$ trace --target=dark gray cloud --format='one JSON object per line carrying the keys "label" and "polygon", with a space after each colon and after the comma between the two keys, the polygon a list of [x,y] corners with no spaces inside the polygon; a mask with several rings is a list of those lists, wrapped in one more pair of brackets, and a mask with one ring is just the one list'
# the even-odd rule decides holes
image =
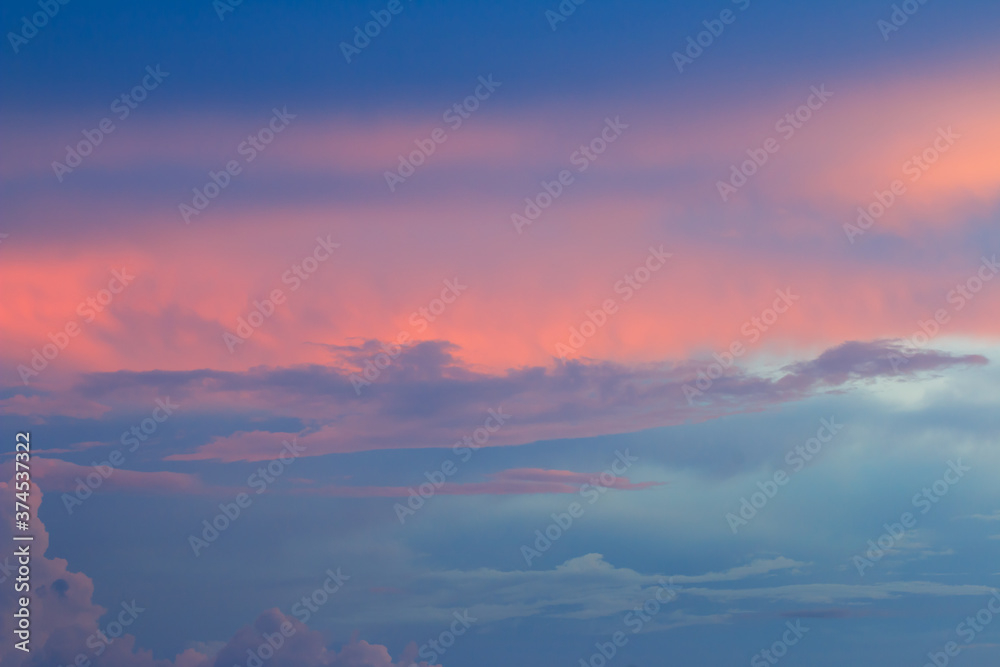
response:
{"label": "dark gray cloud", "polygon": [[[244,414],[246,418],[231,421],[231,432],[188,441],[196,448],[192,458],[230,460],[261,460],[278,451],[281,437],[299,436],[309,449],[308,457],[337,452],[418,447],[448,447],[483,424],[487,409],[501,408],[513,418],[491,439],[488,446],[522,444],[541,440],[625,433],[755,411],[880,380],[908,381],[924,374],[987,363],[986,358],[927,349],[913,351],[894,339],[866,342],[848,342],[823,352],[815,358],[786,365],[775,374],[736,369],[719,376],[706,361],[694,359],[678,363],[632,365],[586,360],[516,368],[493,374],[465,364],[458,356],[458,347],[446,342],[425,342],[403,349],[394,359],[382,353],[379,341],[364,341],[352,346],[326,346],[332,356],[330,364],[276,368],[260,366],[241,373],[211,370],[93,373],[83,376],[75,389],[76,395],[118,408],[140,401],[148,404],[155,396],[170,396],[191,413]],[[293,420],[299,431],[277,431],[260,420],[279,416]]]}

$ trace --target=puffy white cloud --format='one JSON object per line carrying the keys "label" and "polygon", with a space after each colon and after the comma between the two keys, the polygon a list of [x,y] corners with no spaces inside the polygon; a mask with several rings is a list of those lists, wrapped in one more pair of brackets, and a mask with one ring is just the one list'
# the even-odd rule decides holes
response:
{"label": "puffy white cloud", "polygon": [[[242,628],[217,652],[209,653],[188,649],[173,660],[154,660],[151,651],[137,648],[135,636],[123,632],[146,610],[138,601],[124,600],[121,608],[101,622],[107,610],[92,602],[94,582],[83,573],[69,572],[66,559],[45,557],[50,537],[36,513],[42,499],[42,491],[32,483],[30,495],[30,533],[34,538],[30,545],[30,603],[31,625],[30,652],[24,652],[6,639],[13,636],[12,620],[19,598],[8,580],[0,589],[0,629],[5,639],[0,645],[0,667],[58,667],[78,664],[105,667],[229,667],[248,664],[249,652],[268,645],[266,634],[277,645],[276,632],[282,640],[268,661],[260,661],[268,667],[410,667],[416,656],[416,645],[411,643],[398,662],[394,662],[386,647],[369,643],[354,637],[338,651],[328,649],[323,635],[275,609],[263,612],[253,624]],[[15,534],[14,484],[0,482],[0,524],[8,534]],[[5,579],[16,577],[17,559],[9,556],[1,563]],[[424,662],[418,662],[419,667],[433,667]]]}

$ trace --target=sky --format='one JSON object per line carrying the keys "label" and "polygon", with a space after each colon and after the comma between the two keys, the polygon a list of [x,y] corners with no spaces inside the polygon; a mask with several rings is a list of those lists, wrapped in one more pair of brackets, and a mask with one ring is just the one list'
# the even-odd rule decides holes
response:
{"label": "sky", "polygon": [[[0,412],[6,444],[0,451],[0,667],[653,667],[661,664],[992,667],[1000,656],[1000,323],[1000,125],[1000,6],[993,2],[588,1],[142,2],[10,1],[0,11],[5,43],[0,49]],[[17,635],[19,540],[30,532],[30,642]],[[30,439],[28,530],[19,527],[19,471],[16,443]]]}

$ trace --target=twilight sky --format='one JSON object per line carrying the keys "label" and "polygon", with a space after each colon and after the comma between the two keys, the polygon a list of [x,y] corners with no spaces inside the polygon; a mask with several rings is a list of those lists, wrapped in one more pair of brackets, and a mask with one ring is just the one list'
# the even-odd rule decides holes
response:
{"label": "twilight sky", "polygon": [[[0,123],[0,412],[6,446],[0,453],[0,667],[493,667],[719,665],[994,667],[1000,657],[1000,262],[1000,6],[987,0],[626,2],[395,0],[338,3],[184,0],[169,3],[12,0],[2,7]],[[32,652],[14,648],[14,433],[32,432]]]}

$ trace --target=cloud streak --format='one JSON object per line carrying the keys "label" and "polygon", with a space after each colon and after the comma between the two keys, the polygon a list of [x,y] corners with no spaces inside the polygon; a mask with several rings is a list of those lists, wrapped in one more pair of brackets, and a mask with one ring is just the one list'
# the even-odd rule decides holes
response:
{"label": "cloud streak", "polygon": [[88,374],[75,390],[96,400],[113,401],[129,396],[170,395],[188,405],[210,406],[215,410],[256,410],[299,419],[312,425],[301,432],[242,431],[218,437],[192,451],[168,455],[169,460],[259,461],[275,457],[280,440],[296,436],[307,449],[307,456],[381,449],[451,447],[481,424],[487,408],[500,408],[512,417],[489,441],[488,446],[518,445],[546,439],[622,433],[745,412],[799,400],[828,391],[846,391],[860,383],[912,379],[926,373],[987,364],[981,355],[959,355],[927,349],[918,351],[897,373],[888,357],[905,349],[899,341],[847,342],[810,360],[787,365],[774,375],[738,369],[716,380],[704,401],[689,406],[683,390],[701,367],[695,359],[682,364],[627,365],[580,361],[558,362],[549,367],[526,367],[495,374],[474,368],[455,357],[456,347],[443,343],[423,343],[404,350],[378,381],[359,396],[352,390],[350,360],[337,366],[314,365],[285,368],[257,368],[246,372],[200,371]]}

